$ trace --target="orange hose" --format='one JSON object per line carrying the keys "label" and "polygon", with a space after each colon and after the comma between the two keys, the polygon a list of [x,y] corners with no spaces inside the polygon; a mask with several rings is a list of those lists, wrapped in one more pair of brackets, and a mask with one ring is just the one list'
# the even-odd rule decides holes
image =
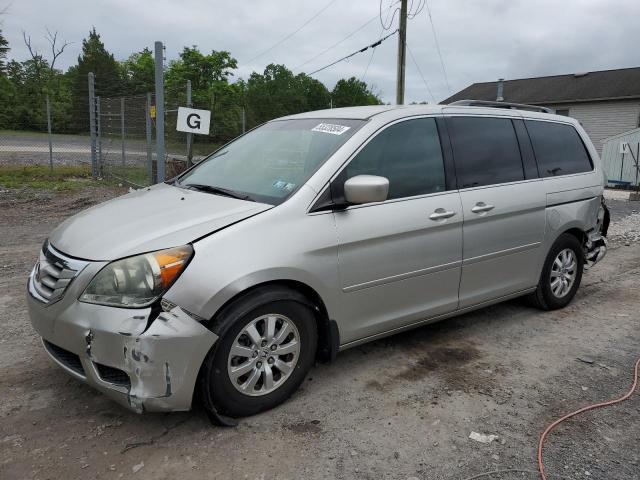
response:
{"label": "orange hose", "polygon": [[566,415],[558,419],[548,426],[541,436],[538,447],[538,467],[541,479],[543,480],[547,480],[545,473],[542,457],[544,442],[547,436],[557,425],[566,420],[583,412],[611,405],[619,403],[628,399],[634,392],[638,383],[638,372],[640,368],[640,358],[635,362],[634,380],[630,390],[623,396],[617,399],[587,406]]}

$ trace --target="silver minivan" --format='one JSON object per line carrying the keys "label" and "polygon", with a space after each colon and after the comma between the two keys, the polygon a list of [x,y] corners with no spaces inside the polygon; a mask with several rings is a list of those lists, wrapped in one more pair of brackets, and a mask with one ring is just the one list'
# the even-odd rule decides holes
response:
{"label": "silver minivan", "polygon": [[198,395],[214,421],[223,424],[279,405],[296,390],[315,361],[333,360],[338,351],[388,335],[526,294],[535,305],[547,310],[565,307],[573,298],[585,269],[604,257],[609,216],[603,201],[604,177],[597,152],[577,121],[533,107],[465,101],[445,106],[371,106],[309,112],[273,120],[232,141],[174,180],[132,192],[82,212],[60,224],[47,239],[28,281],[28,301],[31,319],[50,357],[66,371],[136,412],[188,410]]}

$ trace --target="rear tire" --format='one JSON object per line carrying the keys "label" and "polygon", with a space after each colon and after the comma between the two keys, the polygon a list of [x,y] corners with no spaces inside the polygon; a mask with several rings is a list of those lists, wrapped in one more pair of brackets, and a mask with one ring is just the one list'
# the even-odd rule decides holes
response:
{"label": "rear tire", "polygon": [[273,291],[238,302],[223,311],[212,329],[216,334],[218,330],[221,336],[207,356],[202,366],[200,387],[205,407],[231,417],[249,416],[273,408],[282,403],[294,393],[303,381],[314,362],[318,339],[314,312],[304,302],[295,300],[297,293],[287,292],[283,299],[274,299],[278,291]]}
{"label": "rear tire", "polygon": [[574,297],[580,284],[583,272],[584,262],[584,254],[581,242],[574,236],[566,233],[559,236],[552,246],[546,258],[536,291],[529,296],[529,300],[534,306],[543,310],[554,310],[562,308],[569,304]]}

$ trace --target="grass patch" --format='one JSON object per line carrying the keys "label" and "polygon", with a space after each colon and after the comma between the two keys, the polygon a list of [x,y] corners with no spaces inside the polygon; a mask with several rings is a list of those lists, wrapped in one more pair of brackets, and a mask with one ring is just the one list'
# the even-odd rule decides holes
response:
{"label": "grass patch", "polygon": [[86,181],[91,179],[91,172],[89,166],[56,166],[51,172],[48,166],[40,165],[23,166],[3,165],[0,168],[0,187],[16,189],[26,187],[37,189],[42,189],[60,191],[69,191],[74,190],[82,186]]}
{"label": "grass patch", "polygon": [[110,183],[114,184],[130,182],[133,185],[142,186],[146,186],[150,184],[147,168],[146,166],[110,166],[105,168],[105,179]]}

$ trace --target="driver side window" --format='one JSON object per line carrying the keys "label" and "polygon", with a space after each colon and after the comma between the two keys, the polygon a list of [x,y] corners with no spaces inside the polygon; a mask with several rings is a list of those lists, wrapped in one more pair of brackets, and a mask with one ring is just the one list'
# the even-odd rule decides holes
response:
{"label": "driver side window", "polygon": [[365,174],[386,177],[389,181],[389,200],[438,192],[446,190],[443,158],[435,118],[419,118],[394,124],[378,133],[353,159],[346,167],[346,179]]}

